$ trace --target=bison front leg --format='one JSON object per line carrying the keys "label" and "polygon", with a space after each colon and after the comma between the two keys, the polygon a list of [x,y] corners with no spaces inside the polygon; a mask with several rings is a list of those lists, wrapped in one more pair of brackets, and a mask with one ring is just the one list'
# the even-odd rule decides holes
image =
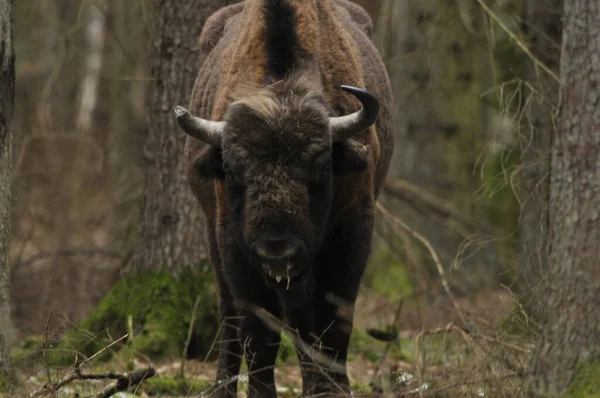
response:
{"label": "bison front leg", "polygon": [[239,317],[230,293],[221,287],[221,283],[218,283],[220,291],[219,310],[219,317],[221,324],[221,338],[219,346],[219,356],[217,374],[217,389],[213,397],[218,398],[232,398],[237,397],[237,379],[240,369],[243,352],[238,336],[239,332]]}
{"label": "bison front leg", "polygon": [[229,286],[226,280],[221,257],[216,242],[216,234],[213,222],[207,223],[208,237],[210,260],[214,270],[218,289],[219,301],[219,318],[221,329],[221,333],[219,345],[219,355],[216,379],[215,392],[210,396],[213,398],[233,398],[237,397],[237,377],[239,373],[242,359],[242,347],[238,338],[239,328],[239,317],[236,309],[234,305],[234,300]]}
{"label": "bison front leg", "polygon": [[316,265],[317,283],[312,305],[314,320],[312,335],[302,337],[312,342],[315,354],[306,361],[303,379],[303,390],[305,395],[346,396],[350,395],[350,385],[346,368],[349,342],[353,327],[354,304],[356,300],[361,279],[370,253],[373,218],[372,206],[366,205],[348,212],[343,219],[332,231],[325,243],[326,249]]}
{"label": "bison front leg", "polygon": [[249,388],[248,397],[276,398],[274,376],[274,368],[280,341],[280,334],[268,321],[274,317],[280,318],[281,312],[279,303],[275,294],[267,288],[264,277],[251,267],[235,247],[228,247],[227,252],[230,256],[226,262],[225,274],[233,296],[239,317],[239,338],[248,367]]}
{"label": "bison front leg", "polygon": [[278,350],[280,342],[280,334],[275,331],[265,324],[265,318],[256,313],[266,310],[272,315],[277,315],[276,308],[272,308],[273,304],[265,303],[257,304],[254,309],[250,309],[243,311],[243,315],[241,331],[241,337],[248,369],[249,384],[248,397],[265,398],[276,397],[274,374],[274,369]]}

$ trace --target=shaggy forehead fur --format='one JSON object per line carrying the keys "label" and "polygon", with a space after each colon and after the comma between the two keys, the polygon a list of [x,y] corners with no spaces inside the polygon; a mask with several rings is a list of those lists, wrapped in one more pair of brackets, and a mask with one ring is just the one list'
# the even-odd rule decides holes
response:
{"label": "shaggy forehead fur", "polygon": [[[224,139],[224,148],[233,146],[242,151],[251,151],[255,154],[269,157],[273,159],[283,156],[293,158],[311,156],[313,152],[319,151],[331,147],[331,137],[329,131],[329,119],[322,95],[318,87],[304,76],[300,75],[284,80],[263,88],[255,89],[246,88],[235,95],[236,100],[232,104],[226,118],[228,126]],[[231,152],[226,149],[226,154]]]}

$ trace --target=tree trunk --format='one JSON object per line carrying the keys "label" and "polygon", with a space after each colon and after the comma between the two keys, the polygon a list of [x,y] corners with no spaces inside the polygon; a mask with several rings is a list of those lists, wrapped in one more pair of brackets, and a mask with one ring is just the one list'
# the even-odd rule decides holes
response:
{"label": "tree trunk", "polygon": [[104,55],[104,45],[106,33],[106,21],[105,12],[97,5],[89,5],[86,10],[85,31],[86,47],[86,60],[84,70],[83,77],[79,91],[79,106],[76,125],[79,134],[83,135],[87,134],[92,126],[93,117],[93,113],[97,105],[99,86]]}
{"label": "tree trunk", "polygon": [[556,131],[552,144],[549,215],[550,234],[549,249],[549,265],[545,289],[541,334],[532,368],[530,384],[532,394],[536,396],[565,396],[569,389],[576,396],[575,388],[584,386],[586,377],[590,375],[589,384],[598,392],[600,373],[600,157],[600,60],[598,53],[600,46],[600,0],[574,0],[565,2],[561,63],[560,104]]}
{"label": "tree trunk", "polygon": [[[14,106],[14,93],[15,81],[14,56],[12,44],[12,35],[11,16],[12,0],[0,0],[0,379],[10,374],[8,342],[12,339],[13,330],[10,318],[9,277],[9,254],[11,230],[10,204],[12,161],[12,121]],[[3,385],[2,380],[0,380],[0,387]]]}
{"label": "tree trunk", "polygon": [[203,223],[199,206],[193,197],[187,183],[184,150],[185,135],[177,129],[172,107],[178,104],[187,104],[198,71],[201,65],[198,42],[204,21],[219,8],[235,1],[229,0],[154,0],[153,30],[154,38],[152,68],[153,83],[150,103],[148,133],[144,149],[146,158],[145,198],[141,224],[140,239],[133,263],[134,269],[168,269],[176,273],[181,266],[197,263],[205,255]]}

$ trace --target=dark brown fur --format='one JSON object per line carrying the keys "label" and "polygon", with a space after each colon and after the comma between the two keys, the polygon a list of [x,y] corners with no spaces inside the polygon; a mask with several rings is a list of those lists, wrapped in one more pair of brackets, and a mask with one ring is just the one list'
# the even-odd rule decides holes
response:
{"label": "dark brown fur", "polygon": [[[222,319],[242,316],[240,323],[224,329],[217,378],[221,380],[237,375],[242,349],[237,338],[251,340],[244,348],[251,358],[250,396],[274,397],[272,369],[280,335],[270,330],[252,313],[244,309],[247,304],[264,309],[277,317],[284,318],[310,344],[315,344],[314,335],[320,336],[322,345],[331,349],[325,352],[339,362],[338,372],[316,372],[314,361],[300,353],[303,359],[304,393],[333,392],[332,379],[345,394],[350,390],[344,366],[353,317],[340,317],[339,301],[347,302],[352,309],[369,252],[375,204],[388,168],[392,152],[393,121],[391,88],[383,63],[369,39],[372,24],[365,10],[347,0],[282,0],[284,17],[291,7],[295,31],[293,57],[280,60],[288,71],[281,81],[281,64],[273,65],[283,54],[272,52],[286,45],[264,39],[273,26],[266,26],[265,6],[278,6],[276,0],[249,0],[222,9],[209,19],[200,39],[204,59],[192,95],[190,112],[207,119],[228,121],[222,151],[191,139],[187,143],[190,185],[206,216],[210,258],[216,273]],[[252,244],[265,235],[279,234],[283,230],[300,239],[306,249],[299,261],[307,274],[288,290],[279,288],[253,267]],[[328,117],[353,113],[361,104],[338,87],[343,84],[364,88],[376,96],[381,104],[380,116],[375,126],[342,143],[332,143],[328,131]],[[322,171],[311,169],[322,151],[331,153],[332,171],[320,180]],[[216,396],[235,396],[235,387],[231,385]]]}

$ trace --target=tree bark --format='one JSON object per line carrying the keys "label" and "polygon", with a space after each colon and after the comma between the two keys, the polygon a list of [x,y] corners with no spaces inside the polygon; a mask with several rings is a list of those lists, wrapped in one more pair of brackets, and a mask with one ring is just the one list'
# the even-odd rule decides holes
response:
{"label": "tree bark", "polygon": [[11,17],[12,5],[12,0],[0,0],[0,377],[10,375],[8,342],[12,339],[13,330],[10,317],[9,276],[9,254],[11,231],[11,215],[10,211],[12,159],[12,122],[14,107],[15,67],[14,69],[15,58],[13,50]]}
{"label": "tree bark", "polygon": [[150,104],[148,133],[144,148],[146,160],[145,194],[139,243],[133,262],[133,269],[168,269],[176,273],[180,267],[197,263],[205,255],[203,221],[199,206],[193,197],[187,183],[184,150],[185,135],[177,128],[172,109],[176,104],[187,104],[196,76],[201,64],[198,41],[205,20],[218,9],[235,1],[229,0],[154,0],[153,4],[154,18],[153,27],[154,41],[152,55],[152,74],[153,80]]}
{"label": "tree bark", "polygon": [[600,0],[574,0],[565,2],[561,61],[560,104],[557,120],[557,130],[552,141],[549,216],[550,233],[549,248],[549,264],[546,281],[540,339],[532,366],[529,391],[536,396],[563,396],[588,369],[600,369],[600,155],[600,59]]}

